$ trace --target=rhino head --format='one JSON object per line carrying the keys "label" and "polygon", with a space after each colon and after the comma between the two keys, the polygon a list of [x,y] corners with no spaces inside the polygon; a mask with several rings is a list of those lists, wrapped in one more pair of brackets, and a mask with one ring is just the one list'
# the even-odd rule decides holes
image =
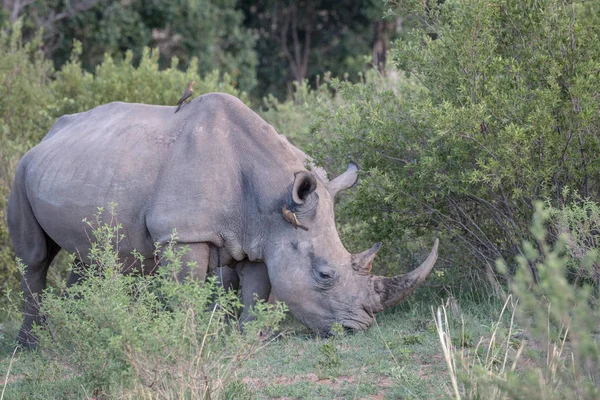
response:
{"label": "rhino head", "polygon": [[307,227],[308,231],[297,229],[281,215],[282,204],[274,205],[273,220],[268,231],[263,256],[275,296],[279,299],[286,302],[290,310],[300,321],[320,335],[330,336],[332,324],[336,322],[349,330],[364,330],[374,322],[374,314],[398,303],[412,293],[425,279],[432,269],[437,258],[437,239],[429,256],[420,267],[407,274],[393,277],[373,276],[370,271],[380,243],[359,254],[351,254],[344,247],[339,238],[334,219],[334,198],[339,191],[356,183],[358,168],[352,164],[345,173],[330,181],[307,171],[296,172],[286,198],[281,201],[290,210],[294,212],[299,222]]}

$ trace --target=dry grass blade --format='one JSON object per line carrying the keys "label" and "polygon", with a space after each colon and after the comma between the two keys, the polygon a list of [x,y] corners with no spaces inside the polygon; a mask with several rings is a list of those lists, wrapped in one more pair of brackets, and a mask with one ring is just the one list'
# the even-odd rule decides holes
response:
{"label": "dry grass blade", "polygon": [[0,396],[0,400],[3,400],[6,388],[12,367],[13,363],[15,359],[15,355],[17,351],[20,347],[16,346],[12,354],[8,369],[6,375],[2,392]]}
{"label": "dry grass blade", "polygon": [[[456,367],[454,359],[454,351],[450,336],[449,327],[445,306],[437,307],[437,312],[435,312],[434,317],[437,332],[438,332],[445,360],[448,367],[452,385],[456,399],[460,400],[461,398],[460,392],[458,386],[458,382],[456,374]],[[443,310],[444,319],[443,322],[441,314]]]}

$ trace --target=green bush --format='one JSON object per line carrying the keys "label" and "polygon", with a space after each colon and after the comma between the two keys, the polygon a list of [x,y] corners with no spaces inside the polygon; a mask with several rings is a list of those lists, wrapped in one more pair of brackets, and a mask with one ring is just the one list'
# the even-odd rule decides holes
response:
{"label": "green bush", "polygon": [[53,71],[52,65],[44,59],[41,48],[42,44],[40,35],[24,45],[21,34],[21,25],[19,21],[11,31],[1,30],[0,35],[0,94],[0,277],[0,292],[18,288],[18,275],[6,224],[5,210],[16,165],[22,154],[50,128],[53,122],[55,110],[52,93],[49,84]]}
{"label": "green bush", "polygon": [[[225,393],[242,391],[236,381],[236,372],[242,362],[261,348],[259,332],[265,329],[275,329],[283,318],[285,309],[281,302],[274,305],[262,303],[255,310],[256,320],[245,325],[245,334],[239,333],[236,316],[242,306],[234,292],[225,292],[211,277],[206,284],[190,279],[180,283],[173,279],[173,275],[182,265],[181,258],[188,248],[175,247],[171,241],[162,252],[161,265],[157,274],[150,276],[123,275],[116,251],[123,236],[116,218],[106,223],[98,217],[105,211],[101,208],[97,218],[87,223],[93,230],[94,241],[90,252],[91,264],[89,269],[79,271],[86,279],[81,283],[65,289],[63,294],[60,290],[46,291],[41,307],[48,326],[34,328],[40,337],[39,368],[50,369],[57,368],[61,376],[74,374],[72,379],[63,379],[55,384],[54,391],[66,393],[75,390],[79,398],[85,395],[104,398],[218,398]],[[29,398],[43,398],[43,391],[28,393],[37,386],[21,380],[9,388],[10,393],[21,391]],[[48,375],[36,377],[41,388],[49,386]]]}
{"label": "green bush", "polygon": [[87,72],[82,68],[80,60],[81,50],[81,43],[75,42],[71,60],[56,74],[56,78],[52,84],[53,92],[58,103],[58,116],[88,110],[96,106],[114,101],[118,101],[164,105],[175,105],[189,81],[195,81],[194,96],[216,91],[228,93],[240,97],[244,102],[249,103],[247,95],[235,88],[227,74],[221,79],[218,71],[214,71],[201,78],[197,73],[197,59],[192,59],[186,71],[177,70],[178,58],[172,58],[170,68],[160,70],[159,65],[159,52],[148,48],[144,49],[137,67],[133,64],[133,53],[128,51],[123,60],[115,60],[107,53],[103,62],[96,67],[94,74]]}
{"label": "green bush", "polygon": [[[537,203],[531,231],[534,242],[523,242],[524,255],[516,257],[518,266],[515,275],[510,277],[509,294],[499,319],[488,336],[479,339],[477,347],[472,351],[465,349],[456,350],[450,343],[450,332],[447,318],[442,318],[438,309],[437,324],[457,398],[480,399],[596,399],[600,397],[600,317],[598,300],[589,284],[576,284],[569,279],[568,269],[580,263],[578,269],[583,268],[580,255],[571,253],[572,236],[575,231],[582,232],[576,217],[574,221],[575,229],[564,232],[550,245],[547,230],[553,231],[557,214],[564,213],[559,219],[567,220],[575,214],[585,213],[590,203],[570,207],[566,210],[544,209],[542,203]],[[501,273],[508,274],[508,267],[502,260],[498,260],[497,267]],[[536,268],[539,283],[533,283],[532,266]],[[507,313],[513,314],[510,319],[506,318]]]}
{"label": "green bush", "polygon": [[341,83],[336,88],[343,104],[335,111],[314,109],[318,119],[313,127],[316,156],[322,161],[339,165],[350,156],[358,161],[364,172],[348,212],[370,223],[359,234],[368,242],[382,237],[392,242],[408,234],[416,238],[426,238],[433,232],[444,234],[446,257],[456,265],[491,266],[498,257],[508,260],[523,252],[522,241],[530,237],[527,229],[535,200],[546,199],[558,206],[563,202],[561,191],[567,186],[584,197],[597,197],[600,191],[600,112],[598,57],[600,50],[600,7],[597,2],[547,0],[532,2],[509,0],[492,2],[455,0],[442,2],[402,1],[397,6],[421,23],[406,38],[394,44],[394,58],[399,68],[412,77],[398,90],[375,90],[370,86]]}
{"label": "green bush", "polygon": [[586,199],[582,199],[576,194],[570,195],[568,190],[564,190],[565,204],[559,208],[547,206],[549,217],[549,241],[555,242],[562,238],[566,239],[565,250],[567,254],[566,265],[570,282],[577,284],[588,283],[592,285],[596,299],[600,298],[598,294],[600,290],[600,254],[598,249],[600,245],[600,207],[597,202]]}
{"label": "green bush", "polygon": [[[49,85],[54,71],[52,64],[43,57],[41,36],[39,35],[27,43],[23,43],[21,21],[13,25],[11,31],[5,30],[0,30],[0,78],[2,82],[0,86],[0,141],[15,141],[32,144],[39,140],[40,135],[48,129],[54,121],[56,110],[53,100],[53,94]],[[6,149],[2,146],[2,157],[11,155],[8,151],[14,149]]]}
{"label": "green bush", "polygon": [[293,81],[294,88],[291,99],[281,102],[272,93],[263,99],[263,103],[259,112],[263,119],[275,127],[278,132],[284,135],[295,145],[301,149],[306,150],[310,138],[309,133],[312,108],[317,104],[323,107],[330,108],[335,101],[328,88],[329,76],[327,75],[324,80],[315,90],[311,89],[306,79],[301,85]]}

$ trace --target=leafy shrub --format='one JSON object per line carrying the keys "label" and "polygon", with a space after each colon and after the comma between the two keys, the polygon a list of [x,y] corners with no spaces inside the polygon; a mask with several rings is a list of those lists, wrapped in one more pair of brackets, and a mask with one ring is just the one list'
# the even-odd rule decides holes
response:
{"label": "leafy shrub", "polygon": [[[22,29],[20,21],[13,25],[11,30],[0,30],[0,78],[2,82],[0,86],[0,140],[31,144],[39,140],[41,133],[46,131],[53,123],[56,110],[53,100],[53,94],[49,85],[54,71],[51,63],[43,57],[41,35],[24,44],[21,33]],[[11,148],[5,149],[2,145],[2,157],[11,156]]]}
{"label": "leafy shrub", "polygon": [[75,41],[72,59],[59,71],[53,84],[54,93],[60,104],[59,115],[84,111],[99,105],[115,101],[133,102],[150,104],[169,105],[176,104],[188,82],[195,81],[194,96],[217,91],[232,94],[241,98],[245,103],[249,101],[247,95],[235,88],[228,74],[225,74],[222,81],[217,70],[209,73],[203,78],[197,74],[197,58],[192,59],[186,71],[177,70],[178,59],[174,57],[169,68],[160,70],[159,65],[159,52],[145,47],[138,65],[134,67],[132,51],[127,51],[124,60],[116,60],[106,53],[104,61],[96,67],[94,74],[85,71],[81,65],[81,43]]}
{"label": "leafy shrub", "polygon": [[[188,249],[173,246],[173,241],[162,251],[162,264],[157,275],[147,276],[123,275],[116,251],[122,237],[120,225],[115,220],[105,224],[99,217],[88,223],[93,229],[94,242],[90,252],[91,264],[89,269],[78,271],[86,278],[83,282],[65,289],[65,295],[53,290],[45,294],[41,308],[48,323],[47,327],[37,327],[36,332],[40,336],[41,368],[59,368],[62,374],[73,374],[79,390],[96,397],[141,398],[213,398],[227,393],[244,391],[236,382],[235,375],[240,363],[261,348],[258,332],[263,329],[276,328],[284,316],[284,307],[279,303],[275,305],[261,304],[255,311],[257,319],[246,326],[246,334],[241,334],[233,321],[241,306],[237,297],[231,292],[226,292],[211,279],[205,284],[189,279],[179,283],[172,279],[174,271],[181,267],[181,257]],[[56,383],[73,387],[73,382],[64,380]],[[213,301],[216,306],[209,310]]]}
{"label": "leafy shrub", "polygon": [[[567,250],[572,232],[566,235],[560,235],[553,245],[547,243],[547,224],[556,210],[543,209],[542,203],[537,203],[531,231],[535,241],[523,243],[524,255],[517,258],[518,267],[514,276],[510,280],[510,293],[490,337],[482,337],[474,351],[455,350],[450,341],[447,317],[443,319],[438,309],[437,324],[451,376],[456,397],[496,399],[563,399],[567,398],[596,399],[600,396],[600,343],[598,339],[600,320],[598,301],[592,294],[592,288],[589,284],[577,285],[569,282],[567,268],[578,261],[577,256],[571,256]],[[505,263],[499,259],[497,267],[501,273],[507,273],[508,269]],[[539,283],[535,284],[530,267],[533,263],[536,267]],[[585,204],[578,209],[571,207],[567,212],[585,212]],[[513,314],[509,321],[501,316],[507,312]]]}
{"label": "leafy shrub", "polygon": [[394,58],[399,68],[407,72],[413,80],[405,82],[403,89],[409,91],[375,90],[370,86],[341,83],[335,87],[344,101],[337,110],[314,111],[318,118],[313,128],[316,154],[321,161],[339,164],[350,156],[359,162],[365,171],[348,212],[370,222],[360,234],[366,242],[382,236],[392,242],[406,234],[425,239],[433,230],[451,238],[443,240],[452,262],[458,265],[492,266],[497,258],[509,259],[524,252],[522,241],[530,237],[527,229],[535,200],[546,199],[560,206],[562,189],[567,185],[583,197],[598,196],[600,189],[600,159],[596,155],[600,149],[600,99],[597,55],[600,51],[600,15],[597,2],[545,0],[533,3],[510,0],[496,2],[455,0],[442,2],[398,1],[399,12],[407,12],[420,23],[405,40],[397,41],[394,47]]}
{"label": "leafy shrub", "polygon": [[293,93],[292,98],[282,102],[271,94],[264,98],[260,113],[262,117],[270,124],[274,126],[278,132],[284,135],[295,145],[301,149],[306,149],[310,138],[309,133],[312,108],[317,104],[321,107],[325,107],[329,108],[335,101],[328,88],[329,76],[325,76],[323,84],[320,84],[316,89],[312,90],[306,79],[301,85],[297,82],[293,82]]}
{"label": "leafy shrub", "polygon": [[42,44],[40,36],[27,43],[23,44],[20,22],[13,26],[12,31],[0,31],[0,202],[0,274],[2,278],[0,285],[0,292],[18,288],[18,275],[6,224],[5,210],[16,165],[22,154],[50,128],[53,122],[55,109],[52,103],[52,93],[48,85],[53,71],[52,65],[44,59],[41,49]]}
{"label": "leafy shrub", "polygon": [[570,195],[568,190],[563,190],[566,204],[558,208],[547,205],[549,224],[549,241],[555,242],[562,238],[566,238],[565,250],[567,254],[566,266],[570,283],[588,283],[592,285],[596,298],[599,299],[598,292],[600,288],[600,254],[598,250],[600,243],[600,208],[597,202],[582,198],[576,194]]}

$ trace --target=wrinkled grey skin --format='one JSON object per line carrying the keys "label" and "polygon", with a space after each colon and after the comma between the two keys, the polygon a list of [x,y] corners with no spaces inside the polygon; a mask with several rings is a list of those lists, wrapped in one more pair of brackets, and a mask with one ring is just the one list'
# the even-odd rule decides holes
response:
{"label": "wrinkled grey skin", "polygon": [[[41,322],[36,299],[44,288],[48,266],[60,248],[77,255],[87,264],[90,244],[82,219],[95,215],[98,207],[113,202],[125,236],[118,251],[126,269],[151,270],[154,266],[154,243],[168,243],[173,228],[177,228],[179,244],[189,246],[188,259],[197,263],[197,268],[181,273],[203,280],[211,263],[216,259],[226,266],[242,260],[266,265],[268,279],[277,298],[287,303],[292,313],[305,324],[320,334],[329,334],[333,321],[351,329],[365,329],[373,322],[373,314],[407,297],[429,274],[437,255],[437,241],[427,261],[415,271],[399,277],[387,278],[373,276],[368,273],[378,246],[357,255],[349,254],[342,245],[335,227],[333,205],[335,193],[355,182],[344,174],[328,183],[306,170],[295,149],[269,125],[234,96],[213,93],[196,98],[175,115],[171,107],[114,102],[95,108],[87,112],[61,117],[42,141],[25,155],[18,165],[7,210],[8,224],[15,252],[27,266],[22,282],[25,300],[24,321],[19,334],[19,341],[26,346],[35,345],[35,339],[30,333],[32,324]],[[281,216],[284,203],[310,231],[297,230]],[[131,255],[134,248],[146,258],[140,266]],[[357,175],[351,165],[349,174]]]}

